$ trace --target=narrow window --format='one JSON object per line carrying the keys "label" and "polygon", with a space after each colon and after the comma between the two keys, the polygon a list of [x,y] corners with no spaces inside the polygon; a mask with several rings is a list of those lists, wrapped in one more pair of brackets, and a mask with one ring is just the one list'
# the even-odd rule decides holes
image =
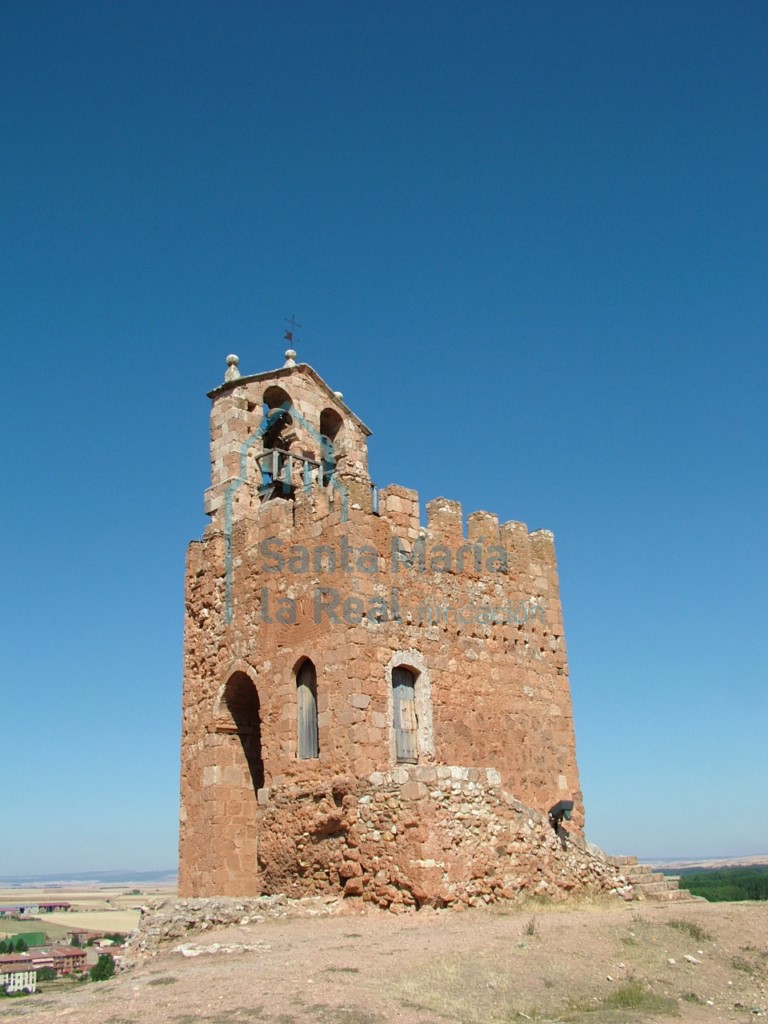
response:
{"label": "narrow window", "polygon": [[334,442],[343,424],[343,419],[334,409],[326,408],[321,412],[320,423],[321,446],[322,480],[323,486],[328,486],[334,476],[337,461]]}
{"label": "narrow window", "polygon": [[299,759],[310,759],[319,757],[317,711],[317,691],[316,670],[311,660],[305,660],[301,665],[297,673],[298,738],[297,749],[297,755]]}
{"label": "narrow window", "polygon": [[412,671],[404,667],[395,667],[392,671],[393,699],[393,724],[395,736],[396,756],[397,761],[416,763],[418,758],[417,737],[417,720],[415,696],[415,685],[416,677]]}

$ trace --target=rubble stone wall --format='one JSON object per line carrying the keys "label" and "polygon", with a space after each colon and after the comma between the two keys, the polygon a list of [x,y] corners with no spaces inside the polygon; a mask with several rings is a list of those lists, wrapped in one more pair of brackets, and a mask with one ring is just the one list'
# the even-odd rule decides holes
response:
{"label": "rubble stone wall", "polygon": [[619,870],[577,838],[556,836],[547,818],[517,801],[500,787],[499,772],[451,766],[402,765],[364,780],[338,776],[329,783],[304,786],[290,784],[261,794],[263,812],[259,857],[265,883],[270,891],[286,893],[290,897],[339,892],[388,908],[487,903],[524,896],[544,896],[557,900],[571,894],[630,893]]}

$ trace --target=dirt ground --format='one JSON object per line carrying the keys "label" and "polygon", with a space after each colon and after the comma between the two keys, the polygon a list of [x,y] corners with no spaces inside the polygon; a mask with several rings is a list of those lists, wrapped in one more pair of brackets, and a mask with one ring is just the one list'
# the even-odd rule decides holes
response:
{"label": "dirt ground", "polygon": [[476,1024],[519,1021],[640,1022],[674,1017],[683,1022],[744,1022],[765,1016],[768,1005],[768,903],[711,904],[697,903],[673,905],[603,903],[566,909],[535,904],[454,911],[426,911],[397,916],[386,912],[349,911],[332,917],[285,917],[241,927],[191,932],[183,944],[188,956],[174,950],[175,942],[135,967],[103,983],[59,982],[35,996],[0,1000],[0,1021],[19,1020],[26,1024],[68,1021],[80,1024],[174,1024],[241,1022],[339,1024],[437,1024],[448,1021]]}

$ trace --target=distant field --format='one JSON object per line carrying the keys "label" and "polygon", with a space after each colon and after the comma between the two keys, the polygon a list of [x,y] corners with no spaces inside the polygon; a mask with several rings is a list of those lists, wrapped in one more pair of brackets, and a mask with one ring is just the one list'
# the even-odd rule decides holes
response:
{"label": "distant field", "polygon": [[4,919],[0,920],[0,937],[44,931],[53,942],[59,940],[73,929],[82,929],[95,931],[126,932],[134,930],[138,925],[140,915],[139,911],[123,910],[96,910],[92,911],[81,911],[59,912],[41,915],[40,918],[29,920],[14,920]]}
{"label": "distant field", "polygon": [[[0,919],[0,936],[44,930],[54,942],[73,928],[100,931],[129,932],[137,927],[140,915],[138,908],[149,899],[166,898],[176,895],[176,885],[154,885],[148,886],[107,886],[79,887],[70,889],[60,886],[53,888],[18,888],[14,887],[0,888],[0,905],[63,901],[72,904],[72,911],[39,914],[39,919],[27,921]],[[140,892],[132,892],[133,887]]]}
{"label": "distant field", "polygon": [[55,942],[62,938],[70,930],[57,924],[51,923],[45,920],[18,921],[14,920],[0,919],[0,938],[17,935],[44,931],[50,939]]}
{"label": "distant field", "polygon": [[124,911],[86,911],[82,912],[74,911],[58,913],[45,914],[45,921],[64,926],[69,929],[76,928],[99,931],[120,932],[128,932],[137,928],[140,916],[138,911],[122,910]]}
{"label": "distant field", "polygon": [[[163,886],[155,885],[144,887],[134,886],[100,886],[86,887],[82,886],[69,888],[61,887],[52,888],[38,887],[0,887],[0,905],[30,902],[49,902],[64,901],[72,904],[97,906],[108,905],[139,905],[149,898],[170,897],[176,893],[176,885]],[[132,892],[135,887],[139,892]]]}

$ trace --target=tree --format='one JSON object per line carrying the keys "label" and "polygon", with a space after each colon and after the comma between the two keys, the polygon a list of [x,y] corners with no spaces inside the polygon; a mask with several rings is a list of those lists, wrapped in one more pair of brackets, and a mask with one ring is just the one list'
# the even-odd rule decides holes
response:
{"label": "tree", "polygon": [[71,946],[76,947],[81,947],[81,941],[77,933],[73,933],[71,940]]}
{"label": "tree", "polygon": [[38,981],[45,981],[54,980],[57,976],[56,970],[50,967],[38,968],[37,975]]}
{"label": "tree", "polygon": [[22,936],[20,936],[16,939],[15,948],[15,952],[25,952],[29,950],[29,946]]}
{"label": "tree", "polygon": [[91,970],[90,974],[92,981],[101,981],[109,979],[114,975],[115,969],[114,961],[111,956],[104,954],[100,954],[97,962]]}

